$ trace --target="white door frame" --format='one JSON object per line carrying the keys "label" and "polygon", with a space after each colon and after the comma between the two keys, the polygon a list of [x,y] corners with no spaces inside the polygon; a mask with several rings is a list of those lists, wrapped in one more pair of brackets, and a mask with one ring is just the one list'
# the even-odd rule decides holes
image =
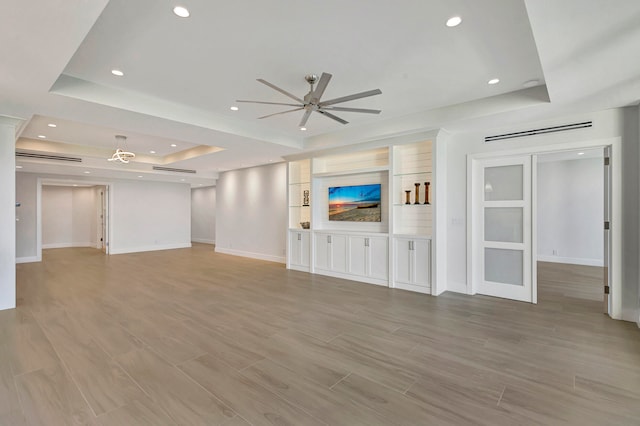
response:
{"label": "white door frame", "polygon": [[111,245],[113,233],[111,222],[113,199],[113,184],[108,182],[100,181],[93,181],[69,179],[43,178],[37,177],[36,200],[36,252],[37,262],[42,261],[42,185],[61,184],[70,185],[74,184],[104,186],[107,190],[108,197],[107,204],[108,213],[106,218],[107,224],[107,242],[109,245],[105,254],[109,254],[109,248]]}
{"label": "white door frame", "polygon": [[[480,196],[474,188],[473,184],[480,176],[479,160],[520,155],[534,155],[557,152],[585,149],[611,147],[612,186],[611,234],[611,279],[610,288],[611,308],[609,314],[613,319],[622,319],[622,204],[621,137],[614,137],[584,141],[527,147],[518,149],[495,151],[467,155],[467,294],[477,294],[477,283],[480,276],[480,267],[476,250],[478,242],[478,231],[482,225],[477,217],[473,215],[474,206],[479,205]],[[534,207],[532,211],[532,231],[536,230],[537,215]],[[533,302],[537,303],[537,281],[533,280]],[[532,240],[532,255],[535,260],[537,242],[534,234]],[[534,271],[532,279],[536,278]],[[535,198],[535,191],[531,194]]]}

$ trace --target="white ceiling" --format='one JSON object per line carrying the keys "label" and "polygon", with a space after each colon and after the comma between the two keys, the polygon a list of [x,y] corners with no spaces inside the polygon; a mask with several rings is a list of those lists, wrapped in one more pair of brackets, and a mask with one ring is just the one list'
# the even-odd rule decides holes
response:
{"label": "white ceiling", "polygon": [[[540,0],[404,0],[400,3],[383,0],[324,1],[313,5],[297,0],[226,2],[187,0],[179,2],[191,10],[190,18],[178,18],[171,12],[177,2],[166,0],[44,0],[32,2],[13,0],[4,5],[0,21],[7,42],[0,44],[0,115],[25,118],[22,144],[46,152],[82,152],[83,167],[19,160],[24,170],[63,174],[83,174],[87,166],[93,176],[125,176],[189,182],[193,185],[212,184],[220,171],[282,161],[280,157],[312,149],[399,133],[444,127],[458,129],[546,118],[557,113],[611,108],[637,103],[640,98],[640,61],[635,53],[640,42],[640,1],[618,0],[615,4],[594,0],[566,0],[559,2]],[[340,105],[383,110],[380,115],[335,113],[351,123],[343,125],[313,113],[303,134],[298,128],[302,111],[259,120],[259,116],[289,109],[271,105],[236,104],[236,98],[288,103],[290,99],[255,80],[260,77],[302,98],[308,89],[304,74],[334,74],[323,100],[379,88],[383,94]],[[115,168],[103,158],[105,150],[115,149],[115,134],[127,135],[128,147],[146,161]],[[155,173],[149,167],[154,158],[169,167],[197,169],[196,177]],[[199,146],[215,146],[223,150],[178,161],[175,154]],[[447,18],[459,14],[464,22],[456,28],[445,27]],[[538,87],[525,90],[523,83],[537,79]],[[111,69],[122,69],[124,77],[112,76]],[[501,79],[499,85],[486,84],[493,77]],[[234,104],[241,108],[235,113],[228,108]],[[40,134],[46,143],[34,144]]]}

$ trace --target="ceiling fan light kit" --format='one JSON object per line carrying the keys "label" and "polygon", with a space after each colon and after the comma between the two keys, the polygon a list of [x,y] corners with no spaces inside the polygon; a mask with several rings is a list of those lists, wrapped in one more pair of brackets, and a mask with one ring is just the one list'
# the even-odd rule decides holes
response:
{"label": "ceiling fan light kit", "polygon": [[332,76],[331,74],[323,72],[319,79],[316,74],[309,74],[305,76],[305,80],[309,83],[310,87],[309,91],[302,99],[271,83],[263,79],[256,79],[260,82],[292,99],[298,103],[285,103],[247,100],[237,100],[237,102],[274,105],[295,107],[295,108],[259,117],[261,119],[297,111],[305,111],[298,126],[300,129],[304,128],[311,114],[316,112],[342,124],[349,124],[347,121],[333,114],[331,111],[364,113],[373,114],[379,114],[382,110],[342,107],[337,107],[332,105],[381,94],[381,89],[375,89],[325,101],[320,101]]}

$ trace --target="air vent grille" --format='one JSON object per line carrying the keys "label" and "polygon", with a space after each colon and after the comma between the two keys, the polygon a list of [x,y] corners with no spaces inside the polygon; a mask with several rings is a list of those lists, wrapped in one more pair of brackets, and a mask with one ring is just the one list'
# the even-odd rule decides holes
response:
{"label": "air vent grille", "polygon": [[485,137],[484,143],[490,142],[521,137],[537,135],[557,132],[592,127],[592,121],[587,121],[585,122],[577,123],[565,125],[549,127],[505,134]]}
{"label": "air vent grille", "polygon": [[185,169],[174,168],[159,166],[153,166],[153,170],[164,171],[178,173],[186,173],[195,174],[197,170]]}
{"label": "air vent grille", "polygon": [[73,162],[82,162],[82,159],[78,157],[72,157],[56,155],[44,154],[31,153],[25,152],[16,152],[16,157],[30,158],[50,160],[60,161]]}

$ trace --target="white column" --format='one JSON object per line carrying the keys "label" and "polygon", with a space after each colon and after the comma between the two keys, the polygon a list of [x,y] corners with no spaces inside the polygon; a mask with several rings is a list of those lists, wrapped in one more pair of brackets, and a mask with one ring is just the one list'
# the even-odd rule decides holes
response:
{"label": "white column", "polygon": [[16,200],[15,183],[15,145],[16,127],[22,120],[0,116],[0,310],[16,308],[16,261],[15,204]]}

